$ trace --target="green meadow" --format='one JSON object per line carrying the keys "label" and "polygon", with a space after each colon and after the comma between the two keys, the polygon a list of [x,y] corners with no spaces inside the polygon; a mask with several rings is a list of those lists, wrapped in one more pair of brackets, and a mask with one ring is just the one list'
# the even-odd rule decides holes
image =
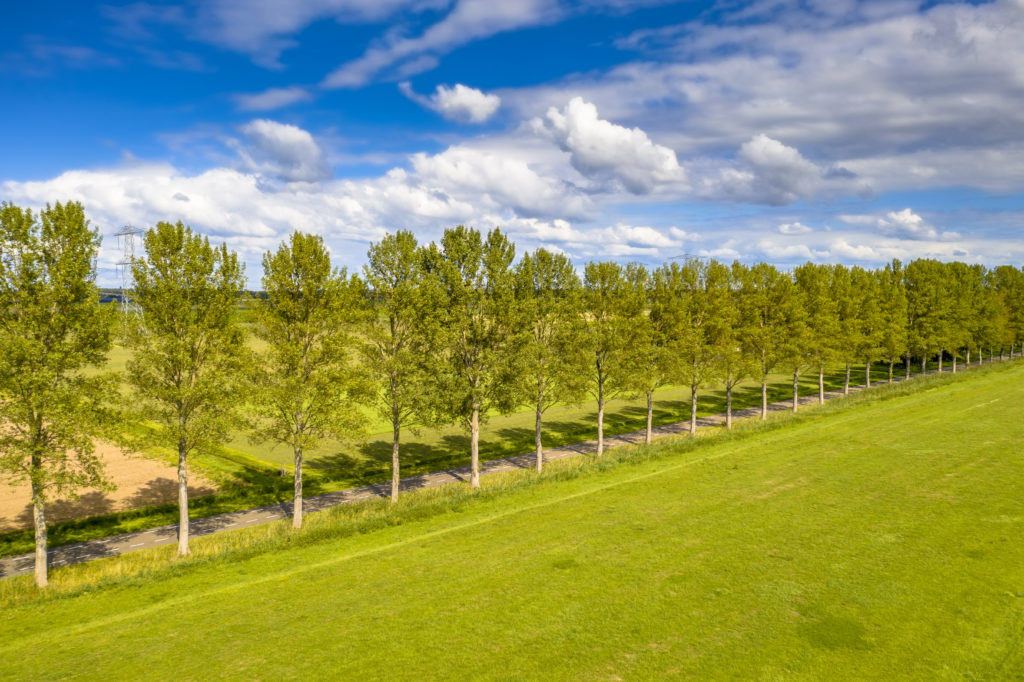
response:
{"label": "green meadow", "polygon": [[997,679],[1024,676],[1024,419],[1024,364],[1015,363],[955,376],[929,377],[864,393],[812,410],[692,441],[686,438],[557,463],[542,477],[527,471],[486,479],[479,494],[463,486],[411,494],[393,511],[382,501],[312,516],[309,530],[294,534],[283,523],[196,540],[195,558],[176,562],[167,548],[54,571],[51,594],[36,594],[28,577],[4,581],[0,619],[0,673],[8,679],[135,678],[556,679]]}
{"label": "green meadow", "polygon": [[[224,447],[191,455],[189,466],[217,483],[220,493],[190,500],[191,519],[288,500],[293,496],[291,451],[281,444],[252,442],[244,430],[237,430]],[[391,428],[367,409],[365,438],[347,442],[329,441],[304,453],[304,488],[307,496],[390,480]],[[405,431],[402,438],[402,476],[411,476],[469,464],[469,432],[459,424]],[[49,545],[54,547],[177,522],[177,506],[165,505],[53,524],[49,527]],[[532,451],[534,447],[534,413],[527,407],[510,415],[491,414],[481,428],[480,454],[483,461]],[[580,404],[556,406],[545,414],[544,447],[554,447],[596,438],[596,403],[587,401]],[[605,436],[642,429],[647,421],[645,398],[622,397],[608,402],[605,415]],[[690,388],[667,387],[655,393],[654,425],[689,420]],[[32,529],[0,534],[0,556],[10,556],[33,551]],[[699,395],[698,417],[725,412],[725,390],[710,386]],[[760,385],[747,381],[734,391],[734,410],[760,404]],[[770,376],[769,401],[787,400],[792,397],[792,377],[782,373]],[[130,354],[121,346],[114,346],[105,371],[123,371]],[[144,452],[175,467],[177,455],[169,449],[150,446]],[[817,393],[817,374],[802,375],[799,394],[806,396]],[[826,375],[826,390],[842,388],[844,369],[838,366]],[[864,366],[853,367],[851,384],[863,384]],[[872,370],[875,381],[887,377],[887,366],[878,363]],[[126,422],[125,430],[134,432],[141,428]],[[253,346],[259,342],[250,335]]]}

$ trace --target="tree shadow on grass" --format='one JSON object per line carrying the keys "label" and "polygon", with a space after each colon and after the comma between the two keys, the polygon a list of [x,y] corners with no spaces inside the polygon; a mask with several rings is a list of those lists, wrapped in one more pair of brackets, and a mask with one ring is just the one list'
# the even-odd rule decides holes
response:
{"label": "tree shadow on grass", "polygon": [[[138,490],[128,501],[131,507],[143,507],[154,506],[176,502],[178,493],[178,485],[176,480],[164,477],[160,477],[151,480]],[[189,485],[188,490],[189,500],[213,494],[217,491],[207,486],[197,486]]]}

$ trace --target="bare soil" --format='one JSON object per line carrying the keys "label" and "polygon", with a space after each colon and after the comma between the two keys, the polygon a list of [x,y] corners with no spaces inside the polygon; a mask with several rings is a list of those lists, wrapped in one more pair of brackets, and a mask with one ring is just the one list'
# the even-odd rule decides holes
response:
{"label": "bare soil", "polygon": [[[95,451],[105,464],[107,474],[117,487],[112,493],[85,489],[78,500],[56,500],[49,503],[46,510],[48,523],[69,520],[177,501],[177,473],[175,467],[137,454],[126,455],[115,445],[99,442]],[[0,532],[32,527],[32,512],[29,486],[25,484],[16,486],[0,485]],[[215,484],[190,470],[189,498],[216,493]]]}

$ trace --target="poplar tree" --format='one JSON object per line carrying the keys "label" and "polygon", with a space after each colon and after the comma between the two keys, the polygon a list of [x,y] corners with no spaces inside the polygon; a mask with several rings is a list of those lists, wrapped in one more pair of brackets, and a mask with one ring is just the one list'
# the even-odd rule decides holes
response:
{"label": "poplar tree", "polygon": [[837,264],[833,269],[830,285],[833,299],[836,303],[838,319],[838,330],[836,349],[837,356],[845,365],[843,394],[848,396],[850,387],[852,362],[856,359],[861,345],[861,328],[859,322],[859,304],[858,297],[853,285],[851,269]]}
{"label": "poplar tree", "polygon": [[517,304],[525,331],[521,348],[521,394],[535,412],[535,438],[536,466],[538,473],[543,467],[542,427],[544,413],[555,404],[578,401],[585,391],[585,380],[588,358],[583,343],[584,321],[582,317],[582,288],[580,280],[570,260],[564,255],[538,249],[533,254],[525,253],[515,270],[515,287]]}
{"label": "poplar tree", "polygon": [[591,355],[588,388],[597,402],[598,456],[604,453],[604,412],[607,401],[619,394],[629,390],[630,363],[629,358],[631,347],[636,342],[637,320],[643,309],[644,302],[630,281],[625,267],[612,262],[590,262],[584,267],[584,298],[586,326],[586,345]]}
{"label": "poplar tree", "polygon": [[904,273],[904,278],[908,301],[908,333],[911,350],[920,357],[921,373],[925,373],[927,360],[930,355],[938,353],[940,357],[939,363],[941,368],[941,337],[944,311],[943,280],[944,275],[941,262],[929,259],[917,259],[907,264]]}
{"label": "poplar tree", "polygon": [[178,504],[179,508],[178,555],[189,554],[188,478],[187,457],[198,449],[208,449],[226,440],[230,428],[240,423],[237,408],[244,393],[248,354],[242,332],[232,316],[244,288],[243,266],[225,244],[215,248],[185,225],[160,222],[144,235],[145,255],[132,263],[133,299],[142,312],[129,327],[128,345],[134,352],[127,365],[128,379],[142,417],[157,424],[149,439],[177,451]]}
{"label": "poplar tree", "polygon": [[690,387],[690,435],[695,437],[700,390],[716,377],[718,348],[729,332],[723,310],[729,303],[728,287],[730,279],[729,269],[714,260],[704,263],[697,259],[690,259],[679,269],[682,278],[681,301],[681,318],[689,329],[682,338],[679,347],[679,378]]}
{"label": "poplar tree", "polygon": [[970,332],[976,312],[971,305],[975,297],[975,291],[980,287],[981,281],[971,267],[961,262],[943,263],[946,316],[944,320],[943,346],[951,352],[952,372],[956,373],[960,351],[970,344]]}
{"label": "poplar tree", "polygon": [[626,272],[633,291],[645,301],[644,308],[637,316],[634,331],[635,339],[628,356],[629,369],[627,382],[630,386],[630,393],[645,396],[646,402],[645,444],[651,443],[653,436],[654,392],[671,382],[673,376],[674,357],[669,346],[669,328],[656,300],[654,290],[654,274],[639,265]]}
{"label": "poplar tree", "polygon": [[398,500],[400,482],[400,445],[402,429],[427,421],[429,375],[427,365],[432,353],[427,340],[434,336],[429,330],[436,320],[438,310],[444,307],[436,281],[425,278],[424,254],[411,231],[400,231],[386,236],[378,243],[371,245],[363,272],[373,306],[372,313],[367,316],[363,334],[365,339],[362,349],[363,363],[372,385],[371,403],[392,428],[391,502]]}
{"label": "poplar tree", "polygon": [[1010,343],[1010,358],[1014,357],[1017,345],[1024,343],[1024,270],[1008,265],[995,267],[992,274],[993,286],[1000,294],[1005,304],[1007,322],[1006,343]]}
{"label": "poplar tree", "polygon": [[905,355],[908,369],[909,367],[908,332],[907,328],[908,306],[902,264],[895,259],[876,273],[879,299],[880,325],[878,338],[880,354],[888,363],[888,381],[892,382],[894,378],[894,367],[896,360]]}
{"label": "poplar tree", "polygon": [[726,394],[726,428],[731,430],[733,423],[733,395],[735,388],[740,382],[749,377],[753,370],[750,356],[743,350],[744,334],[740,281],[739,262],[734,262],[731,266],[723,297],[720,302],[721,307],[719,314],[722,319],[721,333],[715,351],[715,365],[718,378],[722,381]]}
{"label": "poplar tree", "polygon": [[330,257],[321,237],[295,232],[276,251],[264,253],[262,284],[266,297],[256,309],[256,336],[266,344],[260,354],[253,401],[257,416],[254,438],[261,441],[274,441],[292,449],[294,468],[293,528],[301,528],[303,519],[303,452],[317,446],[326,437],[344,438],[354,436],[363,427],[355,400],[360,396],[362,372],[354,361],[355,340],[351,332],[363,305],[360,284],[331,266]]}
{"label": "poplar tree", "polygon": [[103,365],[111,345],[113,308],[100,306],[96,280],[95,260],[100,242],[98,232],[90,227],[81,204],[73,202],[48,206],[38,215],[6,202],[0,205],[0,352],[0,471],[11,484],[29,482],[35,539],[35,583],[41,588],[48,584],[46,506],[53,498],[75,495],[81,487],[112,489],[95,454],[93,435],[104,420],[104,398],[116,390],[109,376],[86,376],[82,370]]}
{"label": "poplar tree", "polygon": [[875,272],[854,265],[851,269],[851,284],[856,303],[856,321],[857,327],[855,353],[857,357],[865,362],[865,385],[870,388],[872,366],[873,362],[881,357],[881,340],[884,321],[882,317],[879,284],[879,279]]}
{"label": "poplar tree", "polygon": [[484,242],[479,231],[459,226],[445,231],[440,246],[432,243],[427,252],[427,267],[446,297],[445,308],[435,311],[442,324],[435,343],[440,356],[437,369],[436,409],[442,414],[459,419],[469,429],[471,441],[471,486],[479,487],[479,426],[490,411],[511,412],[519,401],[516,390],[520,370],[516,365],[522,329],[514,298],[514,275],[511,266],[515,256],[514,246],[498,228],[491,230]]}
{"label": "poplar tree", "polygon": [[783,361],[788,350],[788,321],[793,300],[791,293],[793,285],[789,277],[770,264],[758,263],[750,267],[741,265],[737,269],[739,280],[744,349],[750,354],[754,368],[754,375],[761,383],[761,419],[767,419],[767,379],[779,363]]}
{"label": "poplar tree", "polygon": [[836,360],[838,356],[840,331],[838,302],[834,298],[831,283],[834,267],[826,265],[819,265],[809,262],[794,269],[795,282],[801,294],[806,313],[807,351],[806,355],[808,363],[817,370],[819,403],[823,404],[825,400],[824,379],[825,368]]}
{"label": "poplar tree", "polygon": [[813,362],[813,351],[815,343],[812,330],[808,327],[806,318],[808,313],[807,305],[803,291],[792,276],[786,275],[782,285],[780,309],[784,316],[786,342],[784,348],[784,359],[788,366],[792,368],[792,411],[797,413],[799,405],[799,379],[802,370]]}

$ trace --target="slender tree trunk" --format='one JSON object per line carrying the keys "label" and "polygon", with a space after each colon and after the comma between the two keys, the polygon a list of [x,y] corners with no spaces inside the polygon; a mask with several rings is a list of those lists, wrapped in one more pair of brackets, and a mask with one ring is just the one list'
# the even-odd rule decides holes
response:
{"label": "slender tree trunk", "polygon": [[733,425],[732,412],[732,404],[733,382],[730,378],[726,385],[726,425],[727,429],[731,429]]}
{"label": "slender tree trunk", "polygon": [[691,383],[691,403],[690,426],[690,433],[691,437],[696,435],[697,421],[698,391],[698,387],[695,383]]}
{"label": "slender tree trunk", "polygon": [[394,503],[398,501],[400,489],[400,424],[396,419],[393,423],[392,464],[391,491],[391,502]]}
{"label": "slender tree trunk", "polygon": [[653,413],[653,391],[646,391],[647,405],[647,416],[645,438],[645,443],[649,445],[652,441]]}
{"label": "slender tree trunk", "polygon": [[825,400],[824,379],[824,369],[823,365],[819,365],[818,383],[819,393],[819,404],[824,404]]}
{"label": "slender tree trunk", "polygon": [[851,365],[849,361],[847,361],[845,371],[844,388],[843,390],[844,396],[849,394],[850,380],[851,369]]}
{"label": "slender tree trunk", "polygon": [[598,385],[598,439],[597,454],[599,457],[603,455],[604,444],[603,443],[603,429],[604,407],[603,385],[603,381],[600,381]]}
{"label": "slender tree trunk", "polygon": [[761,417],[762,421],[767,419],[767,381],[766,376],[762,376],[761,387]]}
{"label": "slender tree trunk", "polygon": [[889,365],[889,369],[888,382],[891,384],[894,378],[894,361],[890,358]]}
{"label": "slender tree trunk", "polygon": [[793,393],[792,410],[795,414],[798,410],[799,400],[798,386],[799,376],[799,368],[795,368],[793,375]]}
{"label": "slender tree trunk", "polygon": [[957,357],[956,352],[952,352],[952,372],[954,375],[957,371]]}
{"label": "slender tree trunk", "polygon": [[472,408],[471,417],[471,486],[477,489],[480,485],[479,462],[479,405],[474,401]]}
{"label": "slender tree trunk", "polygon": [[542,403],[539,399],[535,411],[535,440],[536,468],[537,472],[541,472],[543,467],[542,431],[542,420],[543,416],[542,407]]}
{"label": "slender tree trunk", "polygon": [[[35,562],[34,569],[36,586],[44,589],[48,584],[48,540],[45,516],[45,503],[40,486],[32,482],[32,498],[35,541]],[[37,467],[35,458],[33,457],[33,468]]]}
{"label": "slender tree trunk", "polygon": [[865,374],[865,378],[866,382],[865,386],[866,388],[871,386],[871,372],[872,366],[870,359],[866,361]]}
{"label": "slender tree trunk", "polygon": [[971,350],[969,347],[966,349],[966,353],[965,364],[968,368],[970,366]]}
{"label": "slender tree trunk", "polygon": [[301,448],[294,448],[294,492],[293,515],[293,528],[298,529],[302,527],[303,516],[302,471],[302,452]]}
{"label": "slender tree trunk", "polygon": [[943,373],[943,362],[944,350],[940,348],[938,359],[938,373]]}
{"label": "slender tree trunk", "polygon": [[908,352],[905,357],[905,379],[909,379],[911,375],[911,358]]}
{"label": "slender tree trunk", "polygon": [[921,359],[921,373],[922,375],[926,373],[926,356],[922,356]]}
{"label": "slender tree trunk", "polygon": [[180,557],[189,554],[189,522],[187,476],[187,450],[184,442],[179,442],[178,449],[178,466],[177,470],[179,518],[178,531],[178,548],[177,553]]}

